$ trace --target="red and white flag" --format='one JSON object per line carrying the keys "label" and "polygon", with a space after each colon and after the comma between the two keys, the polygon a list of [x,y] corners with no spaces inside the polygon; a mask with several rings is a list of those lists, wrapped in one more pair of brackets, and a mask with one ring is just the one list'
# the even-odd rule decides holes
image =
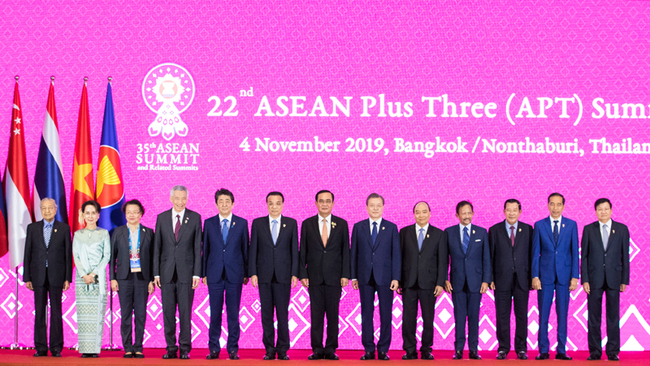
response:
{"label": "red and white flag", "polygon": [[10,141],[4,183],[7,211],[7,221],[9,260],[11,268],[15,268],[23,262],[26,233],[27,226],[32,222],[33,218],[28,176],[24,136],[24,123],[22,119],[22,113],[19,92],[18,83],[16,80],[11,121]]}

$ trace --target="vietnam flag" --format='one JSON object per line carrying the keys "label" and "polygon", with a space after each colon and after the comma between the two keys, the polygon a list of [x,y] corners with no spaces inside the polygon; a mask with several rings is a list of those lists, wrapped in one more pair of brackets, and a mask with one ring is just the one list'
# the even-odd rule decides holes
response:
{"label": "vietnam flag", "polygon": [[81,213],[81,207],[84,202],[94,199],[94,186],[91,143],[89,113],[87,89],[87,83],[84,83],[81,100],[79,114],[75,147],[72,182],[70,209],[69,221],[73,233],[86,226]]}
{"label": "vietnam flag", "polygon": [[24,134],[24,127],[18,84],[16,79],[12,112],[8,155],[4,180],[4,186],[6,198],[7,214],[8,247],[11,268],[15,268],[23,262],[26,233],[27,226],[31,223],[33,218],[27,168]]}

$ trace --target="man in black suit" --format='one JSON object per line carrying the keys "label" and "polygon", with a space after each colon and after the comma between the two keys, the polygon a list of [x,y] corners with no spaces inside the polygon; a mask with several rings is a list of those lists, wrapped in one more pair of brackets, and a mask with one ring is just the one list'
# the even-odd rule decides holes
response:
{"label": "man in black suit", "polygon": [[595,211],[599,220],[584,227],[581,245],[582,251],[582,260],[581,273],[583,288],[588,296],[588,340],[590,355],[587,360],[600,360],[602,355],[601,332],[602,298],[604,292],[606,297],[607,340],[606,349],[606,355],[610,361],[619,361],[620,341],[619,317],[620,303],[620,293],[624,292],[629,284],[630,273],[629,248],[630,237],[627,225],[611,220],[612,208],[610,200],[602,197],[595,202]]}
{"label": "man in black suit", "polygon": [[422,359],[433,360],[432,350],[434,329],[435,303],[438,296],[442,294],[447,275],[448,262],[447,237],[445,232],[429,224],[431,213],[430,208],[427,202],[421,201],[414,206],[413,210],[416,223],[399,230],[402,262],[401,284],[398,293],[402,294],[403,306],[403,324],[402,328],[403,348],[407,353],[401,358],[405,360],[417,359],[416,340],[417,313],[419,300],[423,320],[422,343],[420,350]]}
{"label": "man in black suit", "polygon": [[384,198],[376,193],[371,193],[366,200],[366,207],[369,217],[355,224],[353,228],[351,243],[351,265],[352,287],[360,292],[362,328],[362,342],[365,352],[361,360],[375,360],[374,326],[373,321],[375,292],[378,296],[381,326],[379,340],[376,346],[379,360],[390,360],[387,354],[391,341],[391,325],[393,297],[393,291],[398,290],[401,273],[401,255],[398,229],[396,225],[383,218]]}
{"label": "man in black suit", "polygon": [[[118,292],[119,296],[121,316],[121,335],[125,353],[123,358],[144,358],[143,351],[143,341],[146,318],[146,307],[149,295],[154,292],[152,266],[153,268],[153,249],[154,231],[150,228],[140,224],[140,220],[144,213],[144,208],[138,199],[128,200],[123,206],[122,210],[127,220],[127,224],[116,228],[111,235],[111,246],[110,277],[112,290]],[[132,330],[132,318],[135,314],[135,338],[133,343]]]}
{"label": "man in black suit", "polygon": [[[276,356],[280,360],[289,360],[287,353],[290,346],[288,313],[291,291],[298,283],[298,272],[299,260],[297,222],[293,218],[282,216],[284,197],[281,192],[270,192],[266,198],[269,215],[255,219],[252,224],[251,239],[249,251],[249,272],[251,284],[255,287],[259,287],[263,330],[263,341],[266,351],[265,360],[273,360]],[[274,316],[274,308],[277,315],[277,327],[278,331],[277,344],[275,343]]]}
{"label": "man in black suit", "polygon": [[163,359],[172,359],[178,357],[177,353],[179,348],[176,344],[176,329],[175,314],[178,306],[180,326],[179,342],[181,359],[189,359],[189,353],[191,349],[191,313],[194,294],[194,290],[199,286],[202,267],[201,256],[201,216],[197,213],[186,208],[188,193],[186,186],[177,185],[172,188],[170,200],[173,204],[173,208],[158,215],[155,228],[153,268],[154,282],[161,290],[167,353],[163,355]]}
{"label": "man in black suit", "polygon": [[70,229],[68,225],[55,220],[57,206],[54,200],[50,198],[42,198],[40,207],[43,220],[29,224],[27,228],[24,252],[24,265],[23,280],[27,289],[34,291],[35,312],[34,340],[36,351],[34,357],[48,356],[48,347],[46,325],[48,294],[51,308],[50,327],[50,351],[53,357],[60,357],[63,346],[62,307],[62,291],[68,291],[72,277],[72,250]]}
{"label": "man in black suit", "polygon": [[[316,200],[315,204],[318,209],[318,215],[309,218],[302,222],[300,241],[300,259],[299,272],[302,285],[309,288],[311,316],[311,343],[313,354],[309,356],[310,360],[324,359],[336,360],[340,359],[335,352],[338,346],[339,317],[339,305],[342,287],[347,286],[350,278],[350,261],[349,230],[347,222],[343,219],[332,215],[331,212],[334,205],[334,195],[330,191],[322,190],[316,194]],[[326,344],[323,348],[323,330],[325,313],[328,321]]]}
{"label": "man in black suit", "polygon": [[511,347],[510,340],[510,324],[512,305],[514,298],[514,311],[516,320],[515,349],[518,359],[528,359],[526,342],[527,332],[527,316],[530,285],[530,266],[533,230],[531,225],[518,221],[521,214],[521,203],[515,199],[508,199],[504,205],[504,212],[506,219],[492,226],[488,232],[493,274],[493,281],[490,286],[495,295],[497,338],[499,343],[497,359],[502,360],[506,359]]}

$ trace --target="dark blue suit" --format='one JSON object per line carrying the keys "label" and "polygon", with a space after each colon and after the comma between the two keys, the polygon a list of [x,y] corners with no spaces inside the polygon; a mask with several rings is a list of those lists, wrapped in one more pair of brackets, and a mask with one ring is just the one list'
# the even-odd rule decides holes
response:
{"label": "dark blue suit", "polygon": [[492,274],[488,234],[486,229],[472,224],[467,252],[463,252],[462,238],[460,234],[460,225],[455,225],[445,230],[448,240],[448,251],[451,263],[450,280],[453,288],[452,297],[454,306],[455,326],[455,351],[463,351],[465,344],[465,323],[467,319],[468,329],[468,346],[470,351],[478,351],[478,332],[481,295],[480,290],[483,282],[490,284],[492,280]]}
{"label": "dark blue suit", "polygon": [[217,215],[206,220],[204,225],[203,242],[203,277],[207,277],[207,281],[210,298],[210,307],[211,317],[209,335],[209,346],[210,352],[220,352],[219,340],[221,331],[224,291],[227,310],[228,332],[227,349],[228,353],[237,352],[240,332],[239,313],[243,280],[247,275],[248,251],[249,237],[247,220],[233,214],[225,244],[223,240],[220,215]]}
{"label": "dark blue suit", "polygon": [[569,286],[572,278],[579,278],[578,233],[576,222],[563,216],[562,215],[557,244],[554,239],[552,222],[550,217],[537,221],[534,225],[531,267],[531,277],[540,279],[542,288],[538,293],[538,305],[540,310],[539,331],[538,341],[540,353],[549,353],[548,323],[554,292],[556,299],[556,310],[558,322],[557,331],[557,338],[558,342],[557,353],[562,354],[566,353],[567,325],[567,320],[569,300]]}
{"label": "dark blue suit", "polygon": [[379,341],[376,348],[379,353],[387,353],[391,340],[391,329],[393,293],[390,289],[390,285],[393,280],[400,281],[401,271],[401,254],[398,227],[394,224],[382,218],[381,225],[377,225],[377,234],[374,244],[371,232],[370,220],[366,219],[354,224],[351,242],[351,273],[352,279],[357,279],[359,283],[360,298],[362,315],[362,343],[366,352],[375,353],[373,316],[374,310],[374,293],[378,293],[381,324]]}

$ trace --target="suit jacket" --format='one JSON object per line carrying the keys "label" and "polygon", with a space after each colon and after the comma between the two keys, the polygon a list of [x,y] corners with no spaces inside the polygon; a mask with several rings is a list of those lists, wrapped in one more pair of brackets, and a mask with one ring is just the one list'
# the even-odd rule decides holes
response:
{"label": "suit jacket", "polygon": [[487,230],[472,223],[467,253],[463,253],[462,246],[462,241],[460,235],[460,225],[455,225],[450,227],[445,230],[447,234],[448,249],[449,257],[451,262],[450,279],[454,292],[461,292],[466,281],[470,292],[480,292],[481,286],[483,282],[490,283],[492,280],[492,273],[489,242]]}
{"label": "suit jacket", "polygon": [[[116,227],[111,236],[111,243],[110,280],[125,280],[131,271],[130,262],[130,247],[129,242],[130,232],[127,225]],[[154,231],[147,227],[141,225],[140,238],[140,259],[141,273],[144,279],[148,281],[153,281],[153,251]]]}
{"label": "suit jacket", "polygon": [[518,284],[521,289],[525,291],[529,291],[531,282],[530,273],[533,231],[533,227],[523,222],[519,221],[517,225],[517,231],[515,234],[515,244],[513,248],[505,220],[491,226],[488,232],[493,273],[493,280],[497,289],[502,286],[510,288],[514,274],[517,273]]}
{"label": "suit jacket", "polygon": [[248,266],[249,276],[258,276],[258,283],[271,283],[274,273],[278,283],[291,283],[291,276],[298,277],[299,273],[299,241],[297,227],[297,221],[289,217],[281,216],[281,220],[278,226],[278,235],[276,244],[274,245],[272,237],[269,216],[264,216],[254,220],[252,224]]}
{"label": "suit jacket", "polygon": [[542,284],[551,284],[555,282],[556,276],[559,284],[564,285],[569,285],[572,278],[579,278],[578,234],[576,222],[563,216],[560,225],[559,236],[557,246],[554,241],[551,218],[550,216],[535,223],[533,237],[531,278],[539,277]]}
{"label": "suit jacket", "polygon": [[601,288],[605,282],[609,288],[615,289],[619,288],[621,284],[629,285],[630,272],[629,249],[630,236],[629,231],[626,225],[612,220],[612,223],[608,243],[607,250],[604,249],[599,222],[597,221],[584,227],[581,245],[582,251],[582,265],[581,269],[582,283],[588,282],[592,288]]}
{"label": "suit jacket", "polygon": [[207,277],[208,283],[215,283],[221,281],[223,271],[225,270],[228,282],[238,284],[243,283],[245,277],[247,277],[249,235],[247,220],[233,214],[225,244],[224,244],[219,215],[213,216],[205,221],[204,230],[204,234],[203,277]]}
{"label": "suit jacket", "polygon": [[319,231],[319,214],[303,221],[301,229],[300,242],[300,263],[299,267],[300,279],[308,278],[310,286],[324,284],[330,286],[340,286],[341,278],[350,278],[350,261],[349,230],[347,222],[342,218],[332,215],[332,226],[328,242],[325,248]]}
{"label": "suit jacket", "polygon": [[448,272],[448,259],[447,234],[439,228],[429,225],[423,241],[421,250],[418,248],[415,224],[400,229],[400,240],[402,263],[401,288],[409,288],[417,286],[422,289],[433,289],[437,286],[444,287]]}
{"label": "suit jacket", "polygon": [[28,225],[26,235],[24,251],[24,263],[23,282],[31,282],[35,286],[43,286],[47,275],[50,286],[63,286],[65,281],[72,282],[72,269],[73,261],[70,228],[67,224],[54,220],[49,246],[46,247],[43,234],[44,222],[41,220]]}
{"label": "suit jacket", "polygon": [[396,225],[382,218],[381,227],[377,227],[377,237],[374,245],[373,245],[369,218],[356,223],[353,227],[351,243],[351,277],[358,280],[360,285],[368,285],[370,278],[372,272],[376,284],[380,286],[390,286],[392,280],[400,281],[401,275],[401,255],[398,229]]}
{"label": "suit jacket", "polygon": [[202,273],[201,248],[201,216],[192,210],[186,209],[184,215],[179,234],[178,240],[175,239],[174,230],[174,223],[172,219],[172,208],[158,215],[155,228],[154,241],[153,276],[161,276],[161,283],[171,283],[173,276],[175,270],[177,273],[178,283],[192,283],[193,276],[199,277]]}

